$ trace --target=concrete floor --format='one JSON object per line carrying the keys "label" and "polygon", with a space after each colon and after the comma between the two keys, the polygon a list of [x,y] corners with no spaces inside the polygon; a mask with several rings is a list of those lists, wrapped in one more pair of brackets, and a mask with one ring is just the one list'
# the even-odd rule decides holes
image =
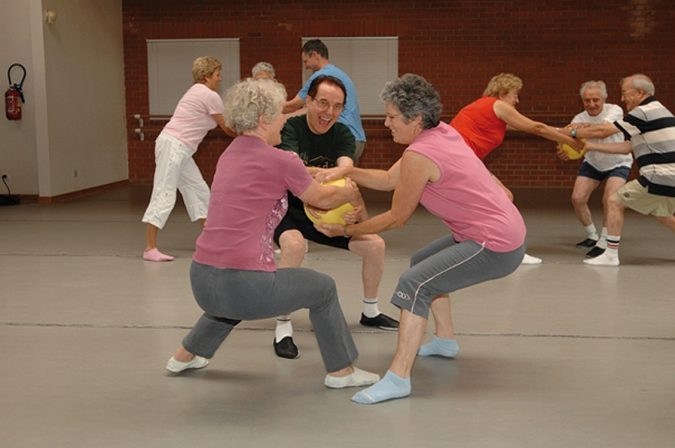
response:
{"label": "concrete floor", "polygon": [[[178,257],[173,263],[150,263],[140,260],[145,230],[139,221],[150,193],[148,188],[128,187],[63,204],[0,207],[0,352],[5,362],[0,370],[0,447],[261,447],[382,447],[403,446],[446,447],[675,447],[675,237],[652,219],[628,212],[619,268],[588,267],[581,263],[584,252],[573,245],[585,236],[568,205],[521,206],[529,228],[530,254],[545,258],[542,266],[523,266],[507,278],[463,290],[454,295],[454,317],[462,352],[456,360],[418,359],[414,370],[412,397],[373,406],[355,405],[349,399],[355,390],[330,391],[322,386],[323,368],[306,312],[295,313],[295,339],[302,351],[300,360],[280,360],[272,352],[274,320],[241,323],[206,369],[174,378],[165,373],[164,364],[200,312],[189,291],[188,268],[198,226],[189,222],[180,203],[159,239],[162,249]],[[360,262],[348,253],[311,244],[305,266],[331,274],[337,281],[343,307],[361,353],[358,366],[381,373],[387,370],[397,334],[360,328]],[[404,229],[383,234],[388,244],[385,277],[381,286],[382,309],[396,316],[397,312],[387,301],[412,251],[445,232],[441,223],[420,210]]]}

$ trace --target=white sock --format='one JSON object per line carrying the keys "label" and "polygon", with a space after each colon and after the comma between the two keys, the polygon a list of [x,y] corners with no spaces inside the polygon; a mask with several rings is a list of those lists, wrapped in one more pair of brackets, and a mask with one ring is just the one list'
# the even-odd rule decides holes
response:
{"label": "white sock", "polygon": [[621,237],[613,235],[608,235],[606,243],[607,245],[605,253],[607,256],[614,257],[618,257],[618,253]]}
{"label": "white sock", "polygon": [[275,338],[276,342],[280,342],[284,337],[293,337],[293,329],[291,320],[289,315],[284,316],[279,316],[276,321],[277,325],[276,324]]}
{"label": "white sock", "polygon": [[598,237],[597,230],[593,223],[589,225],[584,227],[585,232],[586,231],[588,240],[589,239],[596,240],[598,240]]}
{"label": "white sock", "polygon": [[595,245],[603,249],[606,249],[607,245],[607,229],[606,227],[602,227],[601,233],[598,241]]}
{"label": "white sock", "polygon": [[378,307],[378,297],[374,298],[364,298],[362,302],[363,302],[363,314],[369,318],[373,318],[379,315],[380,311]]}

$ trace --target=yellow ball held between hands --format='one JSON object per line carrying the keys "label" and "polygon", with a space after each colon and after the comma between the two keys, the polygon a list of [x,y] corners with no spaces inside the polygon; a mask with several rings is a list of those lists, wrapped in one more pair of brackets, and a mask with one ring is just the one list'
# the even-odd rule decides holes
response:
{"label": "yellow ball held between hands", "polygon": [[586,151],[585,149],[580,152],[576,150],[570,146],[566,144],[562,144],[558,146],[559,149],[566,154],[569,160],[577,160],[583,157]]}
{"label": "yellow ball held between hands", "polygon": [[[318,219],[310,213],[308,211],[305,205],[305,210],[306,214],[311,221],[316,224],[332,224],[345,225],[346,223],[342,216],[346,213],[354,211],[354,206],[350,203],[346,203],[325,212],[316,212],[321,217]],[[344,187],[346,183],[345,179],[343,178],[325,183],[325,185],[331,185],[340,187]]]}

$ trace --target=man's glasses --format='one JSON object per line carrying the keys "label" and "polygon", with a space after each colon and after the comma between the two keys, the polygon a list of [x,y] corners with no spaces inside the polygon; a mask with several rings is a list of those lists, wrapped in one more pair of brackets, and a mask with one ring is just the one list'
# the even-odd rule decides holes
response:
{"label": "man's glasses", "polygon": [[344,105],[339,103],[332,105],[331,105],[329,101],[325,99],[313,99],[314,101],[317,105],[320,110],[326,110],[332,107],[332,110],[337,113],[341,113],[344,109]]}

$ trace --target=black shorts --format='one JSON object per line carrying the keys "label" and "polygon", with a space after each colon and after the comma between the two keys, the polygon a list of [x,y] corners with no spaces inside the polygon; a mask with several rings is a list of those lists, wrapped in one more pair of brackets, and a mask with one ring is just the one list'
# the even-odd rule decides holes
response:
{"label": "black shorts", "polygon": [[616,167],[607,171],[600,171],[587,162],[585,160],[580,166],[578,176],[581,176],[593,179],[599,182],[601,182],[609,177],[619,177],[625,180],[627,180],[630,174],[631,167],[622,166]]}
{"label": "black shorts", "polygon": [[275,230],[274,235],[274,241],[279,246],[279,239],[282,233],[288,230],[296,230],[300,231],[304,238],[319,244],[349,250],[348,246],[350,239],[340,236],[331,238],[318,231],[312,222],[307,216],[302,206],[298,207],[289,198],[289,207],[286,214]]}

